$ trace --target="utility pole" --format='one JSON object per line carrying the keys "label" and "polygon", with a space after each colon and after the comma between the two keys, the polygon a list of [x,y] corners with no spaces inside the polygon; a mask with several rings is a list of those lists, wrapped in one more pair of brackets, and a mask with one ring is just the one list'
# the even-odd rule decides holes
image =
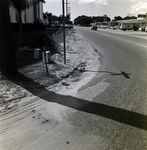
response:
{"label": "utility pole", "polygon": [[70,7],[68,7],[68,14],[70,14]]}
{"label": "utility pole", "polygon": [[68,14],[68,7],[69,9],[68,4],[71,4],[67,1],[69,0],[66,0],[66,4],[65,2],[66,6],[66,17]]}
{"label": "utility pole", "polygon": [[68,14],[68,0],[66,0],[66,17]]}
{"label": "utility pole", "polygon": [[67,1],[69,0],[66,0],[66,4],[65,2],[66,6],[66,19],[68,25],[68,20],[67,19],[68,19],[67,15],[69,15],[68,10],[69,6],[68,8],[68,4],[71,4]]}
{"label": "utility pole", "polygon": [[64,0],[62,0],[62,4],[63,16],[63,36],[64,50],[64,64],[66,64],[66,49],[65,36],[65,12],[64,8],[65,10],[64,6],[65,2],[64,4]]}
{"label": "utility pole", "polygon": [[147,24],[147,14],[146,12],[145,24],[146,26]]}

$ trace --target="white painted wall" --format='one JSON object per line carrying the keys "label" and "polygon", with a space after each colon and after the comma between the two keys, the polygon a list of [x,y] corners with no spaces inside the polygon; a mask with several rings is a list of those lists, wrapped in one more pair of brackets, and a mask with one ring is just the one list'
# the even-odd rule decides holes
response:
{"label": "white painted wall", "polygon": [[[34,18],[34,4],[32,4],[34,3],[30,4],[29,8],[27,8],[21,12],[22,22],[25,23],[34,23],[35,19]],[[36,4],[36,18],[37,18],[41,21],[43,22],[43,13],[42,15],[43,9],[43,3],[41,2],[38,4]],[[12,6],[9,7],[10,13],[10,19],[12,23],[17,23],[18,21],[16,15],[17,17],[17,12],[15,8]]]}
{"label": "white painted wall", "polygon": [[26,19],[27,17],[26,21],[27,19],[27,23],[34,23],[34,5],[32,4],[28,7],[30,8],[26,8],[26,12],[27,16]]}
{"label": "white painted wall", "polygon": [[13,23],[17,22],[16,21],[16,11],[14,7],[12,6],[9,7],[10,17],[10,21]]}
{"label": "white painted wall", "polygon": [[43,11],[43,3],[40,2],[40,19],[43,23],[43,13],[42,15]]}

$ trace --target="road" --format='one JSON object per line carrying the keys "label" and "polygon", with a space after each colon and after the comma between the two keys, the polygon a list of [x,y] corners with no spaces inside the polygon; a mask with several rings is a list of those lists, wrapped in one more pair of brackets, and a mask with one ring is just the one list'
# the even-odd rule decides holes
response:
{"label": "road", "polygon": [[[25,77],[23,82],[29,83],[29,85],[33,85],[32,90],[29,90],[30,93],[26,93],[27,96],[21,99],[16,100],[13,106],[7,109],[0,109],[0,150],[147,150],[147,68],[147,34],[129,31],[123,32],[118,30],[100,29],[97,31],[91,31],[90,28],[82,27],[75,27],[78,33],[91,43],[98,54],[101,66],[98,70],[93,69],[84,71],[91,72],[96,72],[96,76],[89,82],[78,90],[77,97],[75,96],[60,94],[49,90],[33,80]],[[41,92],[36,91],[34,87],[39,88],[40,86]],[[24,88],[29,89],[24,86]]]}
{"label": "road", "polygon": [[91,101],[102,105],[102,108],[97,108],[104,112],[100,112],[102,117],[98,122],[104,123],[101,128],[107,132],[112,132],[109,134],[112,147],[111,149],[147,149],[147,92],[147,33],[142,33],[130,31],[126,31],[126,32],[118,30],[102,29],[98,29],[98,31],[93,31],[87,28],[76,27],[76,30],[93,45],[96,50],[100,55],[101,66],[98,72],[96,77],[89,83],[81,88],[80,91],[87,91],[86,89],[90,87],[94,91],[98,91],[94,88],[99,88],[98,84],[102,81],[110,85],[101,93],[93,98]]}

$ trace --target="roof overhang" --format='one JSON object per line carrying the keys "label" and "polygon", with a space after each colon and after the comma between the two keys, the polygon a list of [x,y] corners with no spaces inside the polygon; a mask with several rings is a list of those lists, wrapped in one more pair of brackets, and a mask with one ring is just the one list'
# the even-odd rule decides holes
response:
{"label": "roof overhang", "polygon": [[116,22],[121,23],[139,23],[146,22],[147,20],[144,18],[140,18],[142,19],[137,19],[125,20],[119,20]]}

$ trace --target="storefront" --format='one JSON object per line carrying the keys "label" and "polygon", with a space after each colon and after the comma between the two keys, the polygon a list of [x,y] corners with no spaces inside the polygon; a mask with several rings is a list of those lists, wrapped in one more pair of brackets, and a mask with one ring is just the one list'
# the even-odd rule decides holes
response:
{"label": "storefront", "polygon": [[145,15],[143,15],[139,14],[137,19],[125,20],[121,20],[117,21],[118,23],[118,27],[119,25],[120,29],[127,29],[125,30],[129,29],[132,29],[132,27],[137,27],[139,30],[144,31],[146,26],[147,26],[147,14]]}

